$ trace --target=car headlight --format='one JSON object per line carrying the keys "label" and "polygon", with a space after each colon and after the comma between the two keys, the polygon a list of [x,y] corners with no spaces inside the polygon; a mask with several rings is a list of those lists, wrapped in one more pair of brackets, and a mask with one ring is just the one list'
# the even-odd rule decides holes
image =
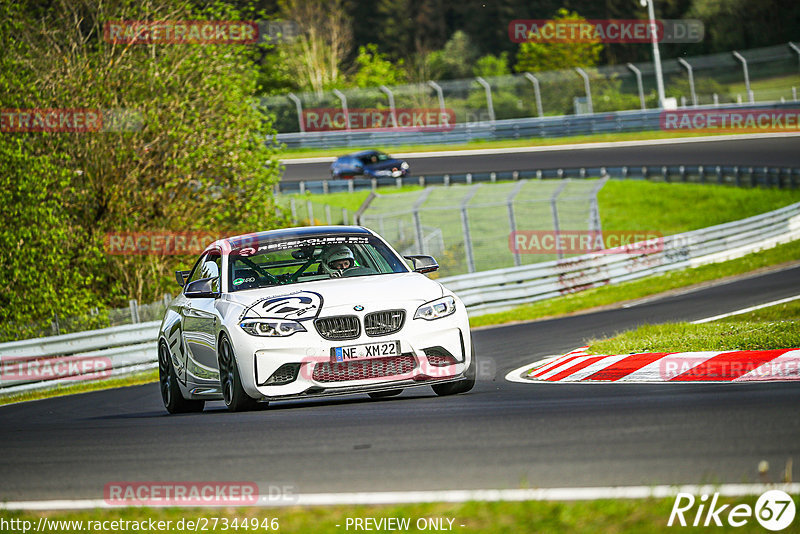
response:
{"label": "car headlight", "polygon": [[306,332],[305,326],[296,321],[273,319],[263,319],[251,320],[243,320],[240,326],[245,332],[251,335],[265,337],[284,337],[289,336],[297,332]]}
{"label": "car headlight", "polygon": [[424,304],[419,307],[414,315],[414,319],[434,320],[451,315],[456,311],[456,305],[455,300],[452,296],[448,296]]}
{"label": "car headlight", "polygon": [[409,164],[405,161],[403,161],[400,166],[402,168],[400,169],[406,170],[409,168]]}

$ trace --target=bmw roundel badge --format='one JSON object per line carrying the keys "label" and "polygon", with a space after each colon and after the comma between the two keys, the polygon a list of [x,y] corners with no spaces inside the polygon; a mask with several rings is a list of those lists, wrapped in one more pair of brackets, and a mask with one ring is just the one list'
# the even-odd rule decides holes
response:
{"label": "bmw roundel badge", "polygon": [[362,311],[364,310],[364,306],[360,305],[357,305],[353,307],[354,311]]}

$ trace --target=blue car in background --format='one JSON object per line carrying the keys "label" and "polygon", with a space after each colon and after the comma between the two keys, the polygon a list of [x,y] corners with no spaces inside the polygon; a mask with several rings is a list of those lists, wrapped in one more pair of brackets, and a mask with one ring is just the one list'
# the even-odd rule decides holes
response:
{"label": "blue car in background", "polygon": [[356,176],[362,176],[366,178],[394,178],[407,176],[409,172],[409,165],[406,161],[394,158],[382,152],[374,150],[366,150],[337,158],[331,165],[331,178],[336,179],[343,178],[350,179]]}

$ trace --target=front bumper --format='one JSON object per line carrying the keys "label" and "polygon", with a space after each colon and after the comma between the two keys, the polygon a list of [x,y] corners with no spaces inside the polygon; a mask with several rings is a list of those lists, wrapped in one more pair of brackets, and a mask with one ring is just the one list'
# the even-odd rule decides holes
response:
{"label": "front bumper", "polygon": [[[319,335],[311,321],[304,323],[307,330],[284,338],[260,338],[241,332],[231,336],[239,365],[244,389],[254,398],[269,400],[362,393],[448,382],[461,379],[470,363],[471,343],[467,316],[462,304],[453,315],[432,321],[413,319],[414,309],[406,309],[406,320],[401,330],[393,334],[374,337],[366,336],[363,327],[359,338],[340,341],[327,341]],[[331,361],[331,348],[399,340],[401,356],[396,357],[353,360],[349,362],[337,363]],[[370,309],[359,313],[348,312],[359,317],[363,325],[363,317]],[[325,315],[338,315],[330,310]],[[391,309],[382,305],[379,309]]]}

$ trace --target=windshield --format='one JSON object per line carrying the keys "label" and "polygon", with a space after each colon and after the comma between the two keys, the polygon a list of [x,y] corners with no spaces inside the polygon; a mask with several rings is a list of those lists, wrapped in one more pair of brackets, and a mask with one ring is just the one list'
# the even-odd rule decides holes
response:
{"label": "windshield", "polygon": [[341,278],[407,272],[407,267],[382,241],[373,236],[327,235],[267,242],[245,246],[231,251],[229,265],[229,286],[231,291],[237,291],[279,285],[284,285],[335,278]]}
{"label": "windshield", "polygon": [[384,153],[376,152],[369,155],[363,156],[360,159],[362,163],[367,165],[389,160],[390,156]]}

